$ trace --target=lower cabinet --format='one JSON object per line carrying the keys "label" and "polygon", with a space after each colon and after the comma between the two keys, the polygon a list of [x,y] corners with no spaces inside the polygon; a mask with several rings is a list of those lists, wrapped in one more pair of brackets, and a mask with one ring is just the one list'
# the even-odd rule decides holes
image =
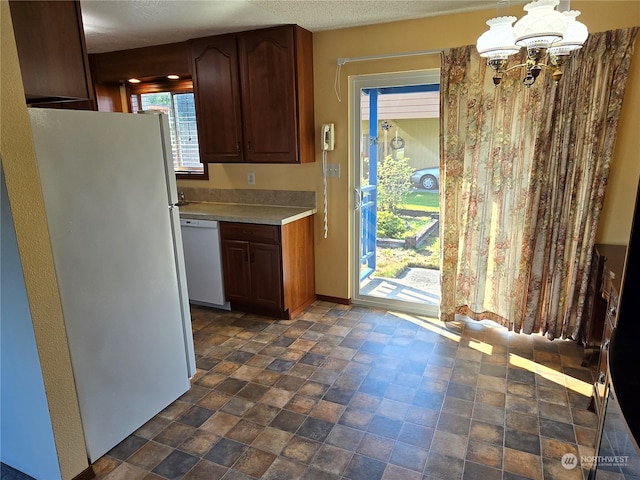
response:
{"label": "lower cabinet", "polygon": [[607,386],[609,381],[608,370],[608,354],[612,333],[615,327],[616,315],[617,296],[611,296],[608,303],[609,309],[606,316],[598,365],[598,371],[593,390],[593,397],[592,401],[594,406],[595,413],[601,418],[603,414],[605,406],[605,402],[607,394]]}
{"label": "lower cabinet", "polygon": [[622,276],[626,252],[626,246],[622,245],[596,244],[593,250],[592,261],[588,287],[583,314],[583,320],[580,335],[580,339],[583,344],[585,353],[582,366],[586,367],[598,362],[598,356],[604,342],[603,334],[607,315],[610,289],[618,287]]}
{"label": "lower cabinet", "polygon": [[272,245],[242,240],[229,239],[222,242],[225,277],[225,291],[227,299],[232,302],[241,302],[250,303],[268,308],[282,309],[283,301],[281,277],[278,273],[281,269],[281,257],[279,245]]}
{"label": "lower cabinet", "polygon": [[[587,306],[588,315],[585,329],[587,333],[584,337],[585,351],[589,348],[593,349],[597,346],[599,354],[596,358],[598,362],[598,371],[594,384],[591,408],[601,419],[603,414],[608,384],[608,352],[611,336],[617,320],[618,301],[626,252],[626,246],[597,244],[594,250],[594,261],[597,265],[596,274],[593,269],[590,280],[591,284],[597,279],[595,286],[590,294],[595,297],[591,299],[592,307]],[[587,366],[589,356],[585,355],[583,366]]]}
{"label": "lower cabinet", "polygon": [[233,309],[274,316],[281,318],[292,318],[315,300],[315,283],[313,237],[313,217],[309,216],[283,225],[272,225],[226,222],[220,222],[223,269],[226,300],[230,301]]}

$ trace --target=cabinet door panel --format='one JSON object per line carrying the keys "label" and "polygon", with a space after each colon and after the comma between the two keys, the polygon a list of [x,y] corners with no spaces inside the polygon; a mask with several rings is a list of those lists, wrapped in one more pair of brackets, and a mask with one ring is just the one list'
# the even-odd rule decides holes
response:
{"label": "cabinet door panel", "polygon": [[222,242],[222,254],[224,278],[225,298],[230,301],[248,301],[251,297],[251,275],[249,257],[249,243],[244,241],[226,240]]}
{"label": "cabinet door panel", "polygon": [[223,35],[190,41],[192,74],[193,78],[201,162],[238,162],[243,160],[242,149],[242,127],[238,70],[238,56],[235,35]]}
{"label": "cabinet door panel", "polygon": [[246,148],[246,160],[254,162],[264,162],[293,163],[298,160],[297,149],[298,149],[295,61],[294,30],[290,27],[284,27],[246,32],[239,37],[239,46],[244,128],[244,137]]}
{"label": "cabinet door panel", "polygon": [[25,94],[28,103],[58,102],[72,100],[94,100],[94,97],[85,42],[79,1],[9,1]]}
{"label": "cabinet door panel", "polygon": [[251,243],[251,267],[252,278],[251,278],[253,298],[256,304],[268,307],[281,309],[283,305],[282,273],[280,246],[255,243]]}

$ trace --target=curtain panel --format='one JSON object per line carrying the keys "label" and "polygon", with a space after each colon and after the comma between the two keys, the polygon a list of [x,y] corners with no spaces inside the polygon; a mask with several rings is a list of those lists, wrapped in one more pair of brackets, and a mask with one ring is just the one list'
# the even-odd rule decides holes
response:
{"label": "curtain panel", "polygon": [[[564,76],[557,86],[548,71],[544,71],[530,89],[522,84],[523,67],[507,73],[497,88],[492,81],[493,72],[479,56],[473,45],[443,51],[441,73],[441,153],[442,285],[441,320],[452,321],[458,313],[476,319],[490,319],[518,332],[529,333],[542,331],[550,337],[577,338],[587,287],[592,248],[603,200],[632,50],[638,32],[637,28],[591,34],[584,47],[563,67]],[[526,53],[521,53],[510,65],[524,63]]]}

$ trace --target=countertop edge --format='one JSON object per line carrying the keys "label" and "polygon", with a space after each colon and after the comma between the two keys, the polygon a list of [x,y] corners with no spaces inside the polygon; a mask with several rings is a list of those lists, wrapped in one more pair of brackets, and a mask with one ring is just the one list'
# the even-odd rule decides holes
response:
{"label": "countertop edge", "polygon": [[293,222],[314,214],[317,213],[317,209],[314,208],[300,213],[299,214],[288,217],[282,221],[282,225]]}
{"label": "countertop edge", "polygon": [[[255,207],[251,205],[242,205],[248,212],[245,214],[226,214],[223,212],[218,213],[210,212],[192,212],[184,211],[181,207],[180,214],[180,219],[208,220],[230,222],[275,225],[284,225],[315,214],[317,210],[316,208],[300,207],[272,206],[283,210],[278,215],[270,214],[266,215],[257,213],[262,206]],[[285,211],[290,209],[290,212]]]}

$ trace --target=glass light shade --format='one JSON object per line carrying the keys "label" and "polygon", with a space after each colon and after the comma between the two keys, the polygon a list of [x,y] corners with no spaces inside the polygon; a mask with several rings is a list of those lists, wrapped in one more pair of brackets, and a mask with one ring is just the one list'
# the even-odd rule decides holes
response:
{"label": "glass light shade", "polygon": [[567,19],[562,13],[555,10],[555,7],[559,4],[559,0],[535,0],[524,7],[524,9],[528,13],[513,26],[515,40],[515,44],[521,46],[540,48],[549,48],[553,43],[562,39],[567,28]]}
{"label": "glass light shade", "polygon": [[516,46],[514,40],[512,24],[516,21],[516,17],[512,16],[506,16],[489,19],[486,23],[490,28],[479,37],[476,44],[479,56],[492,59],[505,59],[509,56],[519,52],[520,47]]}
{"label": "glass light shade", "polygon": [[580,11],[566,11],[562,13],[566,17],[568,27],[563,39],[555,43],[549,48],[548,53],[551,55],[561,56],[562,55],[569,55],[570,52],[581,48],[588,37],[588,28],[583,24],[575,19],[580,15]]}

